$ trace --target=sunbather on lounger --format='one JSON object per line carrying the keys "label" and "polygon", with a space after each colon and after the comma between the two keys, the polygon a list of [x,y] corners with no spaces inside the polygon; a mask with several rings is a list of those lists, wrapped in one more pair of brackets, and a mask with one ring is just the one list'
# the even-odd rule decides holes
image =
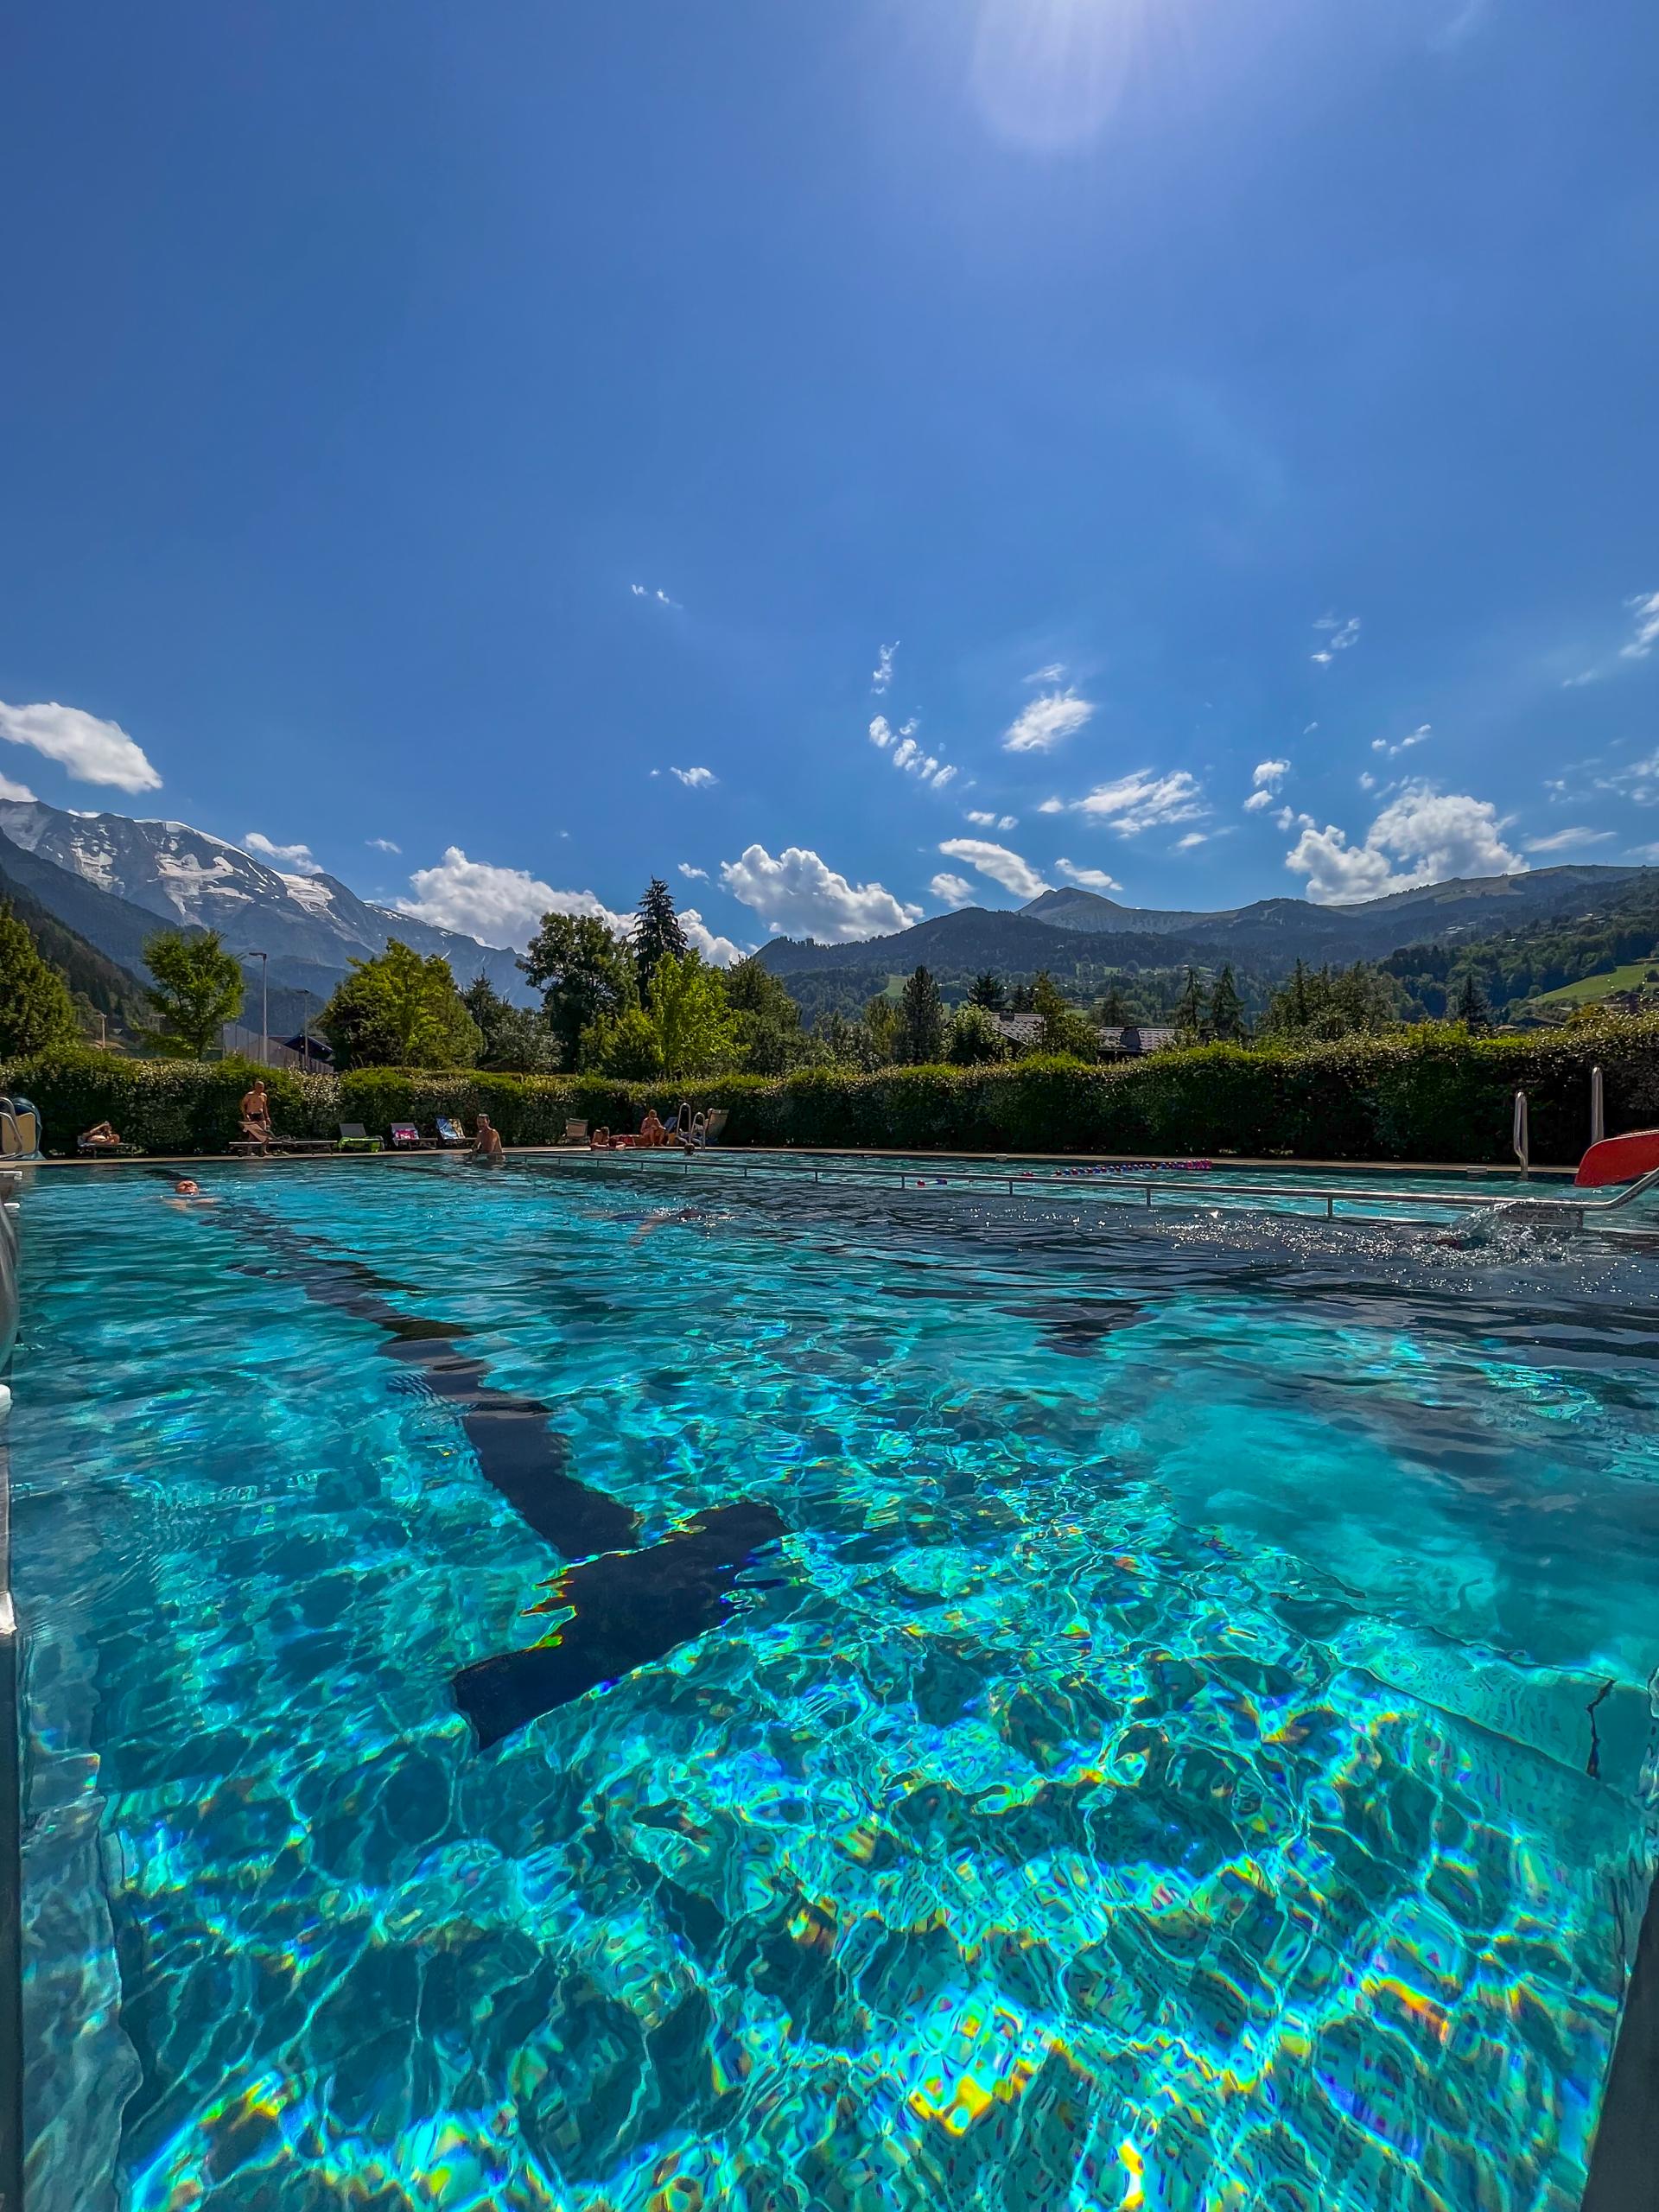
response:
{"label": "sunbather on lounger", "polygon": [[89,1149],[115,1147],[120,1146],[121,1139],[108,1121],[101,1121],[85,1132],[79,1141],[81,1147]]}

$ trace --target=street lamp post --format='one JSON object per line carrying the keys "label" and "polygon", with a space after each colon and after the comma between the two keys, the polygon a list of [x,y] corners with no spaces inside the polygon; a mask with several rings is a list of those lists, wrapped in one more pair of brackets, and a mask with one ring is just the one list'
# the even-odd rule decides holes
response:
{"label": "street lamp post", "polygon": [[261,951],[259,956],[262,962],[262,1014],[261,1064],[269,1067],[268,975],[268,952]]}

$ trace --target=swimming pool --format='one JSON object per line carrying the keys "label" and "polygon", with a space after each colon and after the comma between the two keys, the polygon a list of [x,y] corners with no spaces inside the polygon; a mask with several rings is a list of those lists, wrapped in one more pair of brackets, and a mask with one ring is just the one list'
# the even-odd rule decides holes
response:
{"label": "swimming pool", "polygon": [[11,1434],[16,1588],[29,1640],[26,1878],[32,2212],[311,2212],[324,2206],[633,2212],[1244,2207],[1569,2211],[1580,2195],[1651,1862],[1649,1678],[1659,1659],[1659,1304],[1641,1261],[1522,1235],[1467,1250],[1380,1225],[1128,1217],[1063,1192],[1037,1201],[733,1180],[666,1185],[519,1164],[498,1178],[433,1161],[207,1171],[217,1207],[175,1211],[142,1170],[40,1177],[24,1198],[23,1306]]}

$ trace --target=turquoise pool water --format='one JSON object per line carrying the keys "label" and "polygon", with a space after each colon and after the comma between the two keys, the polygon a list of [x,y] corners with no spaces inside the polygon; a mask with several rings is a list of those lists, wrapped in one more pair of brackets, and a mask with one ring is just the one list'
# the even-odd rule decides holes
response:
{"label": "turquoise pool water", "polygon": [[1580,2193],[1650,1861],[1649,1679],[1659,1660],[1659,1311],[1649,1265],[1525,1234],[1448,1247],[1425,1230],[1119,1215],[1065,1193],[1027,1201],[514,1167],[494,1178],[437,1160],[207,1172],[219,1205],[178,1212],[142,1170],[41,1178],[24,1198],[24,1296],[12,1430],[15,1579],[29,1642],[26,1872],[33,2212],[763,2212],[1177,2208],[1182,2212],[1571,2212]]}

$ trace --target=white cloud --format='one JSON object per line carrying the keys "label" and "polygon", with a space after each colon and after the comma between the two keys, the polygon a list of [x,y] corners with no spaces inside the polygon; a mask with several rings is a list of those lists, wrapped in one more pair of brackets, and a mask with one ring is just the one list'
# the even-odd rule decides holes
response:
{"label": "white cloud", "polygon": [[1095,712],[1094,704],[1080,697],[1074,690],[1046,693],[1026,706],[1003,735],[1004,749],[1017,753],[1051,750],[1057,743],[1086,724]]}
{"label": "white cloud", "polygon": [[1425,723],[1400,741],[1391,743],[1384,739],[1373,740],[1371,745],[1372,752],[1391,760],[1427,741],[1432,733],[1432,726]]}
{"label": "white cloud", "polygon": [[245,832],[243,842],[246,850],[281,868],[300,874],[321,874],[321,867],[304,842],[284,845],[276,844],[259,832]]}
{"label": "white cloud", "polygon": [[1104,871],[1096,868],[1076,866],[1067,859],[1062,858],[1056,861],[1057,870],[1074,884],[1094,892],[1104,893],[1122,889],[1121,884]]}
{"label": "white cloud", "polygon": [[1643,659],[1648,658],[1659,639],[1659,591],[1648,594],[1638,594],[1625,602],[1627,607],[1634,612],[1636,618],[1636,634],[1621,649],[1621,658]]}
{"label": "white cloud", "polygon": [[637,583],[631,583],[630,588],[632,594],[639,598],[649,599],[665,607],[682,611],[681,603],[675,601],[662,589],[651,588]]}
{"label": "white cloud", "polygon": [[0,800],[23,803],[35,803],[36,796],[30,788],[0,774]]}
{"label": "white cloud", "polygon": [[1594,779],[1596,789],[1628,797],[1634,804],[1649,804],[1659,800],[1659,749],[1626,767]]}
{"label": "white cloud", "polygon": [[941,872],[930,880],[929,890],[933,898],[950,908],[959,908],[971,902],[974,896],[974,887],[966,879],[958,874]]}
{"label": "white cloud", "polygon": [[1027,675],[1023,681],[1029,684],[1058,684],[1065,681],[1066,669],[1064,664],[1053,662]]}
{"label": "white cloud", "polygon": [[633,917],[612,912],[589,891],[559,891],[523,870],[469,861],[459,847],[450,846],[437,866],[414,872],[409,880],[414,896],[396,901],[397,910],[434,925],[478,937],[484,943],[524,949],[546,912],[595,916],[620,934],[631,930]]}
{"label": "white cloud", "polygon": [[1361,772],[1357,779],[1360,789],[1364,791],[1369,792],[1376,789],[1377,779],[1370,771]]}
{"label": "white cloud", "polygon": [[727,892],[761,916],[772,930],[834,942],[853,941],[901,930],[920,918],[922,909],[901,902],[878,883],[855,886],[809,849],[789,847],[775,858],[761,844],[748,846],[738,860],[721,864],[721,880]]}
{"label": "white cloud", "polygon": [[1253,812],[1263,810],[1269,806],[1277,795],[1280,784],[1290,771],[1291,762],[1283,759],[1267,760],[1257,765],[1253,772],[1252,782],[1255,788],[1244,803],[1244,810]]}
{"label": "white cloud", "polygon": [[1047,815],[1058,814],[1065,810],[1065,803],[1057,797],[1052,797],[1040,803],[1037,810],[1041,814]]}
{"label": "white cloud", "polygon": [[[1177,771],[1160,776],[1144,770],[1098,786],[1081,798],[1070,803],[1070,810],[1092,820],[1105,823],[1122,835],[1131,836],[1149,828],[1199,819],[1208,811],[1200,785],[1186,771]],[[1061,801],[1046,801],[1039,811],[1061,811]]]}
{"label": "white cloud", "polygon": [[892,764],[902,772],[912,773],[935,789],[942,789],[953,780],[958,772],[954,765],[944,765],[938,756],[928,753],[913,735],[919,725],[913,717],[894,732],[883,715],[875,715],[869,725],[869,738],[880,750],[891,749]]}
{"label": "white cloud", "polygon": [[982,840],[963,838],[943,841],[938,849],[944,857],[961,861],[1016,895],[1027,900],[1052,887],[1020,855],[999,844]]}
{"label": "white cloud", "polygon": [[132,793],[160,788],[162,780],[137,744],[118,724],[54,702],[14,707],[0,702],[0,738],[29,747],[65,766],[72,780],[111,787]]}
{"label": "white cloud", "polygon": [[683,862],[678,864],[678,871],[684,879],[708,882],[711,880],[706,869],[688,863]]}
{"label": "white cloud", "polygon": [[891,644],[883,644],[879,646],[876,667],[872,674],[871,689],[878,694],[885,694],[889,688],[893,672],[893,661],[899,640],[895,640]]}
{"label": "white cloud", "polygon": [[1178,853],[1192,849],[1208,841],[1208,833],[1198,831],[1186,833],[1178,840],[1173,849]]}
{"label": "white cloud", "polygon": [[1492,804],[1467,795],[1440,793],[1432,784],[1409,784],[1376,816],[1362,845],[1353,845],[1341,829],[1328,824],[1322,831],[1305,822],[1300,841],[1286,859],[1287,868],[1307,877],[1308,898],[1319,905],[1351,903],[1450,879],[1524,872],[1528,862],[1502,842],[1500,833],[1505,826]]}
{"label": "white cloud", "polygon": [[689,944],[713,965],[729,967],[745,957],[742,949],[731,939],[711,931],[704,923],[698,910],[688,907],[681,910],[678,917]]}
{"label": "white cloud", "polygon": [[711,770],[705,766],[695,766],[685,768],[672,766],[670,772],[683,785],[695,790],[712,786],[718,779]]}
{"label": "white cloud", "polygon": [[1609,830],[1596,830],[1584,826],[1572,826],[1541,837],[1528,840],[1524,849],[1529,853],[1552,853],[1574,850],[1611,841],[1615,833]]}
{"label": "white cloud", "polygon": [[1314,629],[1324,633],[1323,645],[1311,655],[1312,661],[1327,666],[1337,653],[1351,649],[1357,643],[1361,628],[1360,617],[1349,617],[1344,620],[1328,614],[1314,623]]}
{"label": "white cloud", "polygon": [[988,810],[969,810],[965,812],[965,819],[976,825],[1007,831],[1018,826],[1018,817],[1006,813],[999,816]]}
{"label": "white cloud", "polygon": [[397,855],[401,853],[401,849],[396,842],[383,837],[376,837],[365,841],[369,849],[391,855]]}

